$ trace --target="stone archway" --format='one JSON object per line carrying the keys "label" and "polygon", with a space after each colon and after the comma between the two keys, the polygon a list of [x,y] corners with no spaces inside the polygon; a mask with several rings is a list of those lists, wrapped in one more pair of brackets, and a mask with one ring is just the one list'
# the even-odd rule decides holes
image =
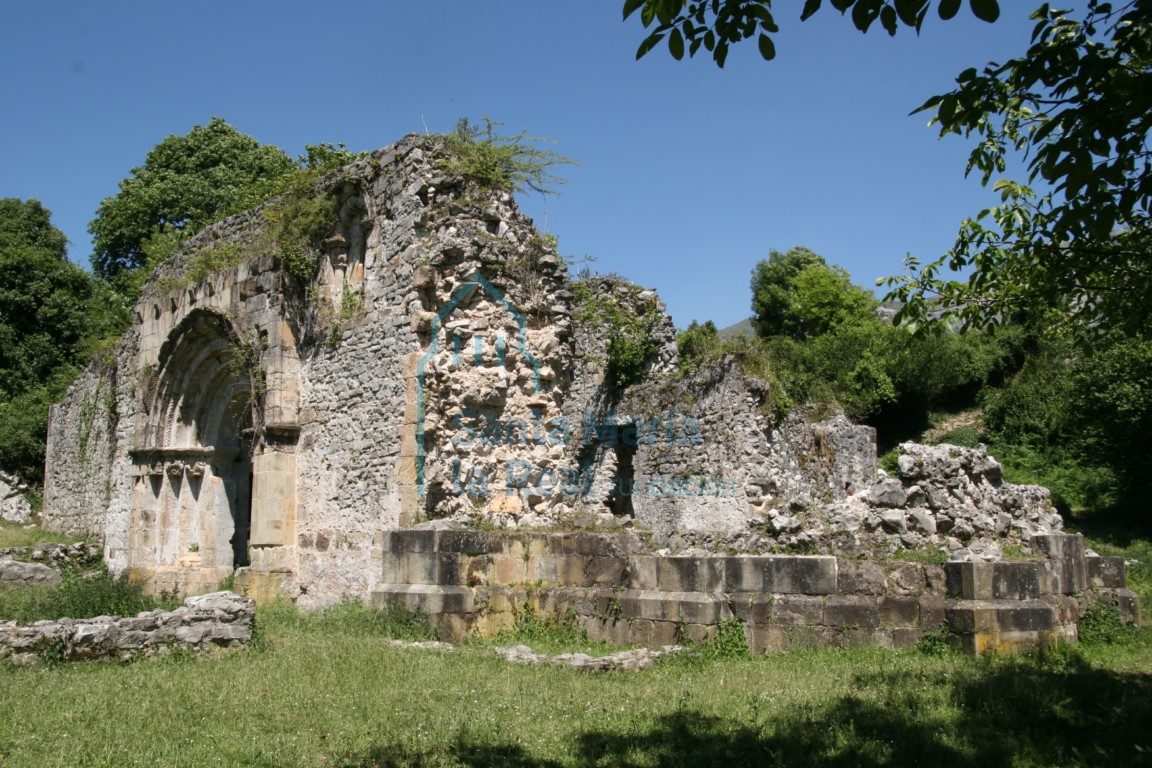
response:
{"label": "stone archway", "polygon": [[148,376],[144,407],[145,428],[138,432],[138,447],[132,452],[136,473],[132,502],[132,522],[129,545],[129,568],[155,591],[163,589],[192,593],[212,589],[236,567],[248,564],[252,501],[252,443],[256,436],[253,416],[259,404],[253,402],[253,381],[237,360],[239,337],[229,320],[213,311],[195,310],[182,320],[161,347],[155,367],[145,369]]}

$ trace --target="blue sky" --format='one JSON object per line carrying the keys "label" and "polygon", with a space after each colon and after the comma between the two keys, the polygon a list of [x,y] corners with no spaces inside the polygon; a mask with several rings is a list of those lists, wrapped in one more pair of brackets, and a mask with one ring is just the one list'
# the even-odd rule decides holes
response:
{"label": "blue sky", "polygon": [[707,57],[675,63],[662,47],[637,63],[633,54],[644,34],[637,18],[620,21],[621,0],[558,3],[527,0],[309,3],[297,2],[43,2],[8,5],[0,35],[0,197],[38,198],[70,240],[70,258],[87,266],[92,244],[86,228],[97,207],[156,143],[219,115],[247,134],[297,155],[307,143],[344,141],[354,151],[384,147],[410,132],[448,132],[459,117],[500,119],[508,130],[555,138],[557,151],[581,161],[559,197],[522,196],[521,208],[560,239],[560,252],[659,291],[678,326],[711,318],[723,327],[748,316],[750,269],[771,250],[805,245],[847,269],[860,285],[899,271],[905,253],[933,259],[949,247],[961,220],[994,202],[993,193],[963,175],[969,144],[958,137],[939,141],[926,116],[907,114],[929,96],[948,90],[961,69],[1020,54],[1028,47],[1030,3],[1005,0],[1002,20],[991,26],[962,13],[948,24],[930,16],[920,37],[904,29],[892,40],[878,28],[863,36],[830,7],[802,25],[799,0],[778,2],[777,61],[762,62],[752,44],[736,48],[721,71]]}

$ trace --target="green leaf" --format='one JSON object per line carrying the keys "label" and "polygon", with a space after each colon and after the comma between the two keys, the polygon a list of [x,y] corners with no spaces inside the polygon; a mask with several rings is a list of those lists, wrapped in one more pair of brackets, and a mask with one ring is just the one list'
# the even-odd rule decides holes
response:
{"label": "green leaf", "polygon": [[919,28],[922,11],[927,4],[927,0],[895,0],[895,10],[904,24],[908,26]]}
{"label": "green leaf", "polygon": [[678,28],[674,28],[669,36],[668,45],[671,54],[677,61],[682,60],[685,51],[684,40],[680,30]]}
{"label": "green leaf", "polygon": [[721,40],[718,43],[713,55],[713,57],[718,67],[723,68],[728,54],[728,42]]}
{"label": "green leaf", "polygon": [[991,23],[995,22],[999,17],[1000,11],[997,0],[969,0],[971,9],[976,17],[986,22]]}
{"label": "green leaf", "polygon": [[652,34],[642,42],[637,51],[635,59],[639,60],[653,49],[665,37],[664,33],[657,32]]}
{"label": "green leaf", "polygon": [[626,20],[639,8],[644,4],[645,0],[626,0],[623,10],[623,19]]}
{"label": "green leaf", "polygon": [[960,8],[961,0],[940,0],[938,11],[939,17],[943,20],[949,20],[956,16]]}
{"label": "green leaf", "polygon": [[890,6],[885,6],[881,9],[880,16],[880,20],[882,25],[891,37],[897,33],[897,12]]}
{"label": "green leaf", "polygon": [[857,29],[862,32],[867,32],[871,25],[876,19],[879,14],[879,0],[857,0],[852,12],[852,20]]}
{"label": "green leaf", "polygon": [[806,0],[801,17],[801,21],[806,20],[815,14],[820,8],[823,0]]}
{"label": "green leaf", "polygon": [[765,34],[760,34],[758,40],[759,51],[764,60],[771,60],[775,58],[776,52],[775,45],[769,36]]}

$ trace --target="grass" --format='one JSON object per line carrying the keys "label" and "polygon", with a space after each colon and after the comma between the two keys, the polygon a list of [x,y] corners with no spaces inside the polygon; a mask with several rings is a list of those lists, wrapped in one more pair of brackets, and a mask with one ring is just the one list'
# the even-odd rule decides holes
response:
{"label": "grass", "polygon": [[22,547],[53,543],[70,544],[83,540],[83,537],[53,533],[34,525],[24,525],[0,520],[0,548]]}
{"label": "grass", "polygon": [[183,603],[170,595],[151,596],[143,594],[139,586],[124,577],[113,578],[101,564],[92,570],[65,572],[63,582],[57,587],[32,587],[20,589],[0,589],[0,620],[14,620],[27,623],[39,620],[66,617],[75,619],[90,618],[101,615],[120,616],[132,616],[140,612],[161,608],[170,610]]}
{"label": "grass", "polygon": [[[184,656],[128,664],[82,663],[27,669],[0,666],[0,701],[20,703],[0,719],[0,766],[370,766],[602,766],[749,765],[818,766],[1152,766],[1152,630],[1027,658],[973,658],[948,651],[824,650],[755,657],[744,655],[731,636],[726,650],[665,659],[645,672],[596,674],[562,668],[518,666],[490,656],[484,643],[467,644],[454,653],[391,647],[388,637],[429,638],[427,626],[405,614],[377,614],[353,602],[303,616],[289,603],[273,603],[258,611],[260,642],[248,652],[213,660]],[[572,649],[570,631],[524,616],[512,638],[549,652]],[[1147,587],[1139,570],[1132,588]]]}
{"label": "grass", "polygon": [[[90,663],[43,669],[0,669],[0,698],[21,702],[18,715],[0,719],[0,766],[366,766],[827,765],[1139,765],[1152,751],[1152,676],[1110,668],[1090,650],[1018,659],[986,659],[877,650],[800,652],[766,657],[671,658],[644,672],[599,674],[510,664],[467,646],[457,654],[394,648],[354,607],[302,618],[288,606],[274,606],[258,616],[265,640],[261,649],[212,661],[188,657],[122,665]],[[1142,669],[1152,668],[1146,649]]]}

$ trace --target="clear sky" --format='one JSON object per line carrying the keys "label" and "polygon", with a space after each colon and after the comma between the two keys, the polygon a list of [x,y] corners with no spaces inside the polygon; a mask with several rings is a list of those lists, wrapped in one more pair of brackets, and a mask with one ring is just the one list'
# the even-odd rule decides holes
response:
{"label": "clear sky", "polygon": [[659,291],[678,326],[709,318],[725,326],[748,316],[750,269],[771,250],[807,245],[869,287],[877,277],[900,272],[904,253],[934,259],[950,246],[960,220],[995,202],[994,194],[963,174],[970,143],[955,137],[940,141],[924,115],[908,116],[927,97],[950,89],[960,70],[1020,54],[1027,48],[1033,2],[1002,0],[1003,17],[993,26],[972,19],[966,8],[948,24],[930,16],[920,37],[905,29],[892,40],[878,27],[864,36],[829,6],[809,22],[799,23],[800,0],[781,0],[775,7],[781,25],[775,62],[760,61],[753,42],[734,49],[723,71],[705,57],[675,63],[662,47],[637,63],[633,55],[644,34],[637,18],[621,22],[621,0],[566,2],[535,0],[368,2],[74,2],[40,1],[6,5],[0,41],[0,197],[38,198],[70,240],[70,258],[86,266],[92,249],[86,226],[100,203],[157,142],[220,115],[243,132],[297,155],[307,143],[344,141],[353,151],[382,147],[411,132],[449,132],[459,117],[500,119],[508,131],[556,138],[555,150],[579,160],[560,196],[520,198],[522,209],[559,238],[561,252]]}

